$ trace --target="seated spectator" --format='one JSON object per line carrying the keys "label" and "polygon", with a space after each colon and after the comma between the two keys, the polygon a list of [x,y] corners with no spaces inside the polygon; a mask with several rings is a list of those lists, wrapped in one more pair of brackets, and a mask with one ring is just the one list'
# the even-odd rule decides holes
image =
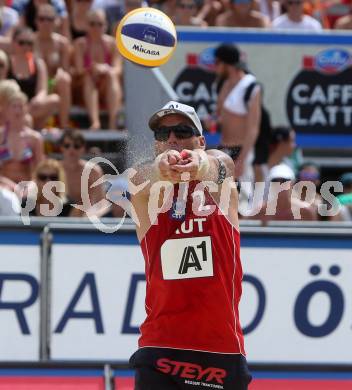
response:
{"label": "seated spectator", "polygon": [[48,93],[56,93],[60,96],[59,117],[61,128],[69,128],[69,112],[71,105],[71,77],[69,73],[70,61],[70,42],[66,37],[54,32],[56,16],[55,9],[49,4],[43,4],[38,7],[36,21],[38,27],[38,31],[35,36],[35,52],[45,61],[48,72]]}
{"label": "seated spectator", "polygon": [[1,186],[1,183],[0,186],[0,217],[8,217],[19,216],[21,209],[20,203],[18,198],[15,193],[6,188]]}
{"label": "seated spectator", "polygon": [[2,50],[0,50],[0,81],[7,79],[8,72],[9,68],[9,59],[7,54]]}
{"label": "seated spectator", "polygon": [[259,0],[259,7],[258,7],[261,14],[267,17],[270,21],[271,22],[281,14],[281,5],[280,1],[274,0]]}
{"label": "seated spectator", "polygon": [[290,29],[304,31],[321,31],[322,27],[321,23],[312,17],[304,14],[304,10],[303,6],[304,4],[304,0],[284,0],[284,4],[287,10],[287,12],[274,19],[272,23],[272,29]]}
{"label": "seated spectator", "polygon": [[[124,15],[130,12],[135,9],[143,7],[148,7],[148,3],[144,0],[124,0],[123,3],[123,15]],[[109,15],[107,9],[108,8],[105,8],[106,14],[109,20]]]}
{"label": "seated spectator", "polygon": [[282,126],[278,126],[273,128],[271,136],[270,148],[268,162],[268,168],[269,170],[274,166],[282,163],[283,162],[290,166],[292,168],[294,168],[292,163],[289,158],[294,152],[296,148],[296,134],[294,130],[288,127]]}
{"label": "seated spectator", "polygon": [[70,20],[69,22],[70,26],[70,34],[72,41],[80,37],[84,37],[86,35],[88,28],[88,13],[91,9],[94,0],[73,0],[71,5]]}
{"label": "seated spectator", "polygon": [[[314,200],[312,204],[318,212],[319,208],[324,202],[319,192],[321,183],[321,179],[320,168],[315,164],[311,162],[306,162],[300,166],[298,174],[298,182],[305,182],[312,183],[315,188],[315,196]],[[297,194],[302,201],[309,201],[306,199],[307,195],[307,188],[305,187],[300,194]]]}
{"label": "seated spectator", "polygon": [[215,26],[216,20],[217,17],[225,11],[225,9],[223,1],[219,0],[205,0],[202,4],[201,8],[196,18],[201,20],[205,22],[208,26]]}
{"label": "seated spectator", "polygon": [[24,27],[15,29],[13,40],[13,53],[10,57],[10,63],[8,77],[17,81],[21,89],[27,96],[29,100],[29,111],[32,116],[34,127],[39,130],[45,126],[49,117],[58,111],[60,101],[60,97],[56,94],[48,94],[48,78],[46,66],[44,61],[36,56],[33,51],[34,41],[34,35],[31,29]]}
{"label": "seated spectator", "polygon": [[96,130],[101,128],[99,113],[99,102],[102,97],[108,112],[109,121],[108,126],[111,130],[117,128],[117,115],[121,107],[122,93],[122,89],[120,79],[122,69],[122,60],[117,50],[114,38],[104,33],[106,26],[106,20],[105,13],[100,9],[95,11],[90,11],[88,17],[88,29],[87,36],[79,38],[74,42],[75,54],[75,62],[77,74],[83,76],[84,80],[83,90],[85,103],[91,122],[91,129]]}
{"label": "seated spectator", "polygon": [[[47,159],[39,163],[34,173],[33,180],[38,191],[34,195],[35,199],[28,199],[22,204],[22,208],[25,208],[28,203],[35,204],[35,207],[29,211],[29,216],[44,216],[59,217],[78,216],[77,210],[72,207],[66,195],[66,182],[64,170],[59,162],[53,159]],[[43,191],[45,185],[50,182],[61,182],[59,183],[53,183]]]}
{"label": "seated spectator", "polygon": [[3,106],[3,113],[5,125],[0,128],[0,174],[17,183],[23,181],[30,181],[37,164],[43,159],[43,143],[42,136],[37,132],[31,129],[25,125],[25,116],[27,108],[27,98],[25,94],[21,92],[15,92],[3,99],[1,83],[0,84],[0,100]]}
{"label": "seated spectator", "polygon": [[172,20],[175,25],[186,26],[199,26],[206,27],[207,23],[203,20],[196,17],[200,9],[197,0],[177,0],[174,14],[172,16]]}
{"label": "seated spectator", "polygon": [[[9,80],[0,78],[0,126],[3,126],[5,123],[4,115],[5,113],[5,107],[7,107],[7,104],[11,96],[21,91],[19,86],[17,82],[13,80]],[[4,67],[0,67],[0,74],[2,74]],[[1,50],[0,52],[0,58],[1,56]],[[0,65],[1,63],[1,58],[0,60]],[[6,69],[6,64],[5,67]]]}
{"label": "seated spectator", "polygon": [[[95,182],[103,176],[102,169],[98,166],[84,160],[83,156],[85,152],[86,146],[85,140],[82,133],[79,130],[65,131],[60,141],[60,145],[63,156],[62,165],[65,171],[67,187],[67,194],[70,199],[77,204],[82,205],[87,197],[89,197],[90,204],[94,206],[96,204],[100,201],[105,198],[105,193],[103,185],[91,186]],[[90,170],[88,183],[81,183],[83,170],[89,168]],[[88,188],[81,188],[81,186],[86,184]],[[90,210],[85,210],[86,214],[90,212]],[[81,189],[86,192],[85,193],[81,193]]]}
{"label": "seated spectator", "polygon": [[216,26],[235,27],[262,28],[269,27],[270,23],[268,18],[257,11],[253,10],[253,0],[232,0],[227,6],[227,10],[216,18]]}
{"label": "seated spectator", "polygon": [[17,11],[7,6],[8,3],[4,0],[0,0],[0,34],[1,36],[12,37],[12,35],[14,28],[18,26],[19,22],[19,16]]}
{"label": "seated spectator", "polygon": [[[259,214],[254,217],[257,219],[261,219],[262,221],[275,220],[279,221],[298,220],[317,220],[317,210],[308,203],[300,200],[292,194],[292,190],[295,179],[295,175],[293,170],[285,164],[280,164],[275,166],[270,170],[269,175],[270,186],[268,199],[261,208]],[[281,185],[280,190],[279,189],[279,185]]]}
{"label": "seated spectator", "polygon": [[335,221],[352,221],[352,172],[347,172],[342,175],[339,180],[343,186],[343,194],[337,195],[337,200],[340,206],[339,213],[335,216],[331,217],[330,220]]}
{"label": "seated spectator", "polygon": [[68,15],[65,2],[64,0],[12,0],[13,2],[12,7],[18,11],[21,16],[22,20],[22,25],[26,26],[30,28],[35,32],[37,28],[36,23],[36,18],[39,5],[50,3],[54,8],[58,17],[56,27],[56,31],[70,39]]}
{"label": "seated spectator", "polygon": [[342,16],[338,18],[334,24],[334,29],[347,30],[348,30],[352,29],[352,4],[350,1],[348,5],[346,4],[349,10],[347,14]]}

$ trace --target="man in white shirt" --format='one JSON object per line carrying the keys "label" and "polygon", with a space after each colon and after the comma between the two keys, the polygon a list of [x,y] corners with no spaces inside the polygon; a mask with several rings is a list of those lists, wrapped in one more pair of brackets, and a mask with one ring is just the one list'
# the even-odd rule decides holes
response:
{"label": "man in white shirt", "polygon": [[312,17],[304,14],[303,6],[304,2],[303,0],[285,0],[285,4],[287,12],[274,19],[272,23],[272,29],[291,29],[303,31],[321,31],[322,27],[321,23]]}

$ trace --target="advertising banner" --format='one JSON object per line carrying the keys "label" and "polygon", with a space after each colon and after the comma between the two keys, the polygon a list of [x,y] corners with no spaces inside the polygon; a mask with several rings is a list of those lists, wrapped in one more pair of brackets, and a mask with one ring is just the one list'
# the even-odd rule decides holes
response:
{"label": "advertising banner", "polygon": [[28,232],[7,232],[1,231],[0,248],[0,322],[1,326],[0,339],[0,361],[38,361],[40,349],[40,299],[39,295],[40,277],[40,255],[39,234]]}
{"label": "advertising banner", "polygon": [[[350,282],[352,249],[351,240],[329,240],[312,237],[267,237],[254,238],[244,234],[242,241],[242,261],[244,270],[243,293],[240,309],[241,320],[245,335],[245,343],[249,361],[254,363],[306,363],[349,364],[352,359],[351,349],[344,346],[350,338],[352,287]],[[145,290],[144,263],[140,249],[130,239],[131,244],[118,245],[94,244],[82,241],[80,245],[54,243],[52,252],[51,319],[51,359],[68,360],[102,360],[127,361],[136,348],[139,334],[139,326],[145,317],[144,302]]]}
{"label": "advertising banner", "polygon": [[239,47],[248,66],[249,71],[255,75],[263,87],[264,104],[270,113],[273,125],[291,125],[297,132],[300,146],[320,147],[352,146],[352,63],[351,36],[339,33],[309,34],[305,33],[285,34],[276,32],[246,31],[235,29],[212,28],[208,30],[180,28],[178,32],[179,40],[177,48],[172,60],[162,67],[163,72],[183,103],[194,105],[199,115],[203,119],[215,112],[217,97],[216,80],[214,70],[214,49],[221,43],[234,43]]}
{"label": "advertising banner", "polygon": [[83,242],[81,245],[54,244],[52,249],[51,296],[51,358],[62,360],[107,360],[127,361],[130,355],[136,350],[140,325],[145,317],[144,303],[145,289],[144,264],[140,248],[136,245],[90,245]]}

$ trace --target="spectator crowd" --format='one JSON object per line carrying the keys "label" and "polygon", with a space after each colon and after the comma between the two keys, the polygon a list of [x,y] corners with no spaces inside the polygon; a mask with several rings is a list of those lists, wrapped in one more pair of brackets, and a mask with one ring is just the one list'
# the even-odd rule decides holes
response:
{"label": "spectator crowd", "polygon": [[[325,29],[352,29],[352,1],[348,0],[155,0],[146,1],[135,0],[1,0],[0,23],[0,215],[18,215],[22,207],[33,198],[35,203],[29,214],[36,216],[45,215],[45,210],[50,209],[45,193],[46,183],[59,181],[65,184],[64,189],[56,188],[52,191],[60,205],[59,216],[82,216],[93,214],[100,216],[121,216],[121,210],[92,208],[83,211],[70,205],[83,203],[80,183],[82,172],[90,163],[85,160],[86,146],[84,134],[72,117],[72,106],[78,106],[85,111],[89,119],[88,131],[98,131],[103,128],[118,129],[123,110],[123,60],[116,47],[114,36],[118,23],[127,12],[143,6],[155,7],[165,12],[178,26],[212,26],[319,31]],[[266,147],[268,151],[265,160],[256,156],[253,182],[294,182],[298,179],[306,179],[320,185],[320,168],[311,163],[303,165],[295,146],[295,133],[293,129],[281,127],[271,129]],[[46,128],[59,128],[62,132],[58,147],[61,157],[60,162],[48,157],[45,151],[42,131]],[[89,181],[89,195],[93,205],[104,199],[107,189],[103,184],[90,186],[104,175],[100,166],[92,166]],[[240,80],[238,72],[225,67],[231,64],[224,53],[220,53],[219,62],[223,61],[224,67],[216,66],[217,75],[230,75],[219,94],[218,106],[226,102],[226,88],[230,88],[232,80]],[[351,220],[351,176],[343,177],[347,193],[340,197],[343,211],[334,220]],[[313,205],[305,207],[301,194],[292,201],[300,208],[306,208],[303,219],[315,220],[319,218],[317,210],[322,201],[317,192]],[[288,215],[285,211],[292,200],[291,185],[286,194],[281,195],[278,203],[282,209],[272,219],[294,219],[294,215]],[[248,155],[260,133],[256,130],[248,147],[236,152]],[[260,90],[254,89],[253,96],[260,106]],[[100,113],[106,112],[107,122],[103,125]],[[238,165],[238,176],[244,174],[245,167]],[[262,208],[272,201],[268,195]],[[260,111],[254,108],[251,119]],[[23,182],[30,183],[20,188],[17,184]],[[121,194],[127,189],[118,186]],[[219,106],[219,116],[224,116]],[[34,198],[32,188],[36,189]],[[253,79],[247,78],[248,84]]]}

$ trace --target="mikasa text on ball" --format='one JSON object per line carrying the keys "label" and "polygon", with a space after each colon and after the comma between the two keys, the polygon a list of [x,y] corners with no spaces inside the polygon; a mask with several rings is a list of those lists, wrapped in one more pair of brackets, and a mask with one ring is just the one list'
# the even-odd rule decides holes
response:
{"label": "mikasa text on ball", "polygon": [[167,62],[175,50],[177,39],[176,30],[174,24],[168,16],[159,10],[152,8],[139,8],[126,14],[119,24],[116,34],[116,38],[117,48],[123,56],[134,63],[148,67],[157,67]]}

